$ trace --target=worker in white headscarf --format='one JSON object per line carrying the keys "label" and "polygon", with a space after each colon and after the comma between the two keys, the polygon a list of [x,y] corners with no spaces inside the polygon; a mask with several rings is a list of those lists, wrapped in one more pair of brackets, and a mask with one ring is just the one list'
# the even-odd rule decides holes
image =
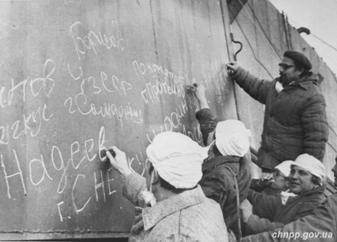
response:
{"label": "worker in white headscarf", "polygon": [[285,203],[283,201],[281,196],[270,196],[252,191],[249,192],[248,200],[254,207],[254,211],[256,211],[256,215],[252,214],[251,207],[245,202],[242,207],[243,220],[245,223],[247,229],[252,233],[257,233],[274,229],[297,219],[313,213],[313,210],[325,201],[324,189],[325,189],[324,183],[326,178],[326,168],[318,159],[308,154],[302,154],[297,157],[295,161],[291,161],[291,169],[289,177],[289,191],[297,195],[294,197],[289,197]]}
{"label": "worker in white headscarf", "polygon": [[269,195],[281,193],[287,191],[289,188],[289,178],[291,169],[291,165],[293,161],[287,160],[275,166],[273,173],[273,177],[271,181],[271,184],[269,188],[269,193],[268,191],[264,191],[265,194],[271,194]]}
{"label": "worker in white headscarf", "polygon": [[[337,192],[327,197],[329,198],[321,205],[316,207],[312,213],[312,214],[306,216],[289,223],[283,227],[277,229],[243,238],[242,242],[253,242],[257,241],[272,242],[301,242],[312,241],[329,242],[336,241],[337,235],[336,225],[337,223]],[[337,184],[337,158],[336,163],[333,169],[334,174],[335,178],[335,184]],[[314,234],[320,234],[323,232],[329,236],[314,237],[314,238],[307,236]],[[274,236],[277,235],[282,235],[294,233],[299,235],[292,238],[285,236]],[[324,175],[324,171],[319,168],[318,167],[317,171],[323,171],[317,176]]]}
{"label": "worker in white headscarf", "polygon": [[177,189],[189,189],[195,187],[201,178],[202,174],[201,165],[207,156],[208,148],[201,147],[187,136],[180,133],[172,132],[165,132],[156,136],[152,143],[147,147],[146,152],[149,160],[161,178],[168,182]]}
{"label": "worker in white headscarf", "polygon": [[269,195],[278,195],[282,193],[282,194],[287,195],[292,195],[285,192],[289,189],[289,178],[291,165],[293,161],[287,160],[279,164],[273,169],[272,178],[268,180],[264,179],[256,179],[252,180],[251,186],[250,188],[258,192]]}
{"label": "worker in white headscarf", "polygon": [[216,137],[215,142],[216,146],[220,153],[224,156],[235,156],[242,157],[249,151],[250,145],[250,141],[251,133],[240,120],[226,120],[217,123],[215,130],[215,135]]}
{"label": "worker in white headscarf", "polygon": [[203,136],[204,145],[212,144],[210,150],[209,155],[202,166],[203,176],[199,184],[200,184],[206,195],[219,203],[221,207],[225,221],[230,230],[233,231],[238,240],[241,236],[239,205],[247,196],[250,182],[250,169],[246,155],[249,154],[251,133],[240,120],[227,120],[218,122],[210,110],[206,99],[205,88],[201,85],[194,85],[192,89],[201,109],[196,112],[196,117],[200,124],[200,129]]}
{"label": "worker in white headscarf", "polygon": [[[206,197],[198,183],[202,175],[201,166],[203,161],[207,156],[208,148],[201,147],[187,136],[174,132],[163,132],[155,137],[151,144],[147,147],[146,152],[151,166],[149,171],[150,175],[147,184],[154,196],[157,202],[153,206],[145,208],[141,211],[141,215],[138,219],[137,230],[129,237],[134,241],[228,241],[227,229],[223,219],[220,207],[216,202]],[[145,179],[137,174],[132,172],[128,165],[125,154],[116,147],[112,147],[117,156],[113,157],[111,153],[107,152],[108,157],[112,166],[116,168],[126,179],[125,194],[136,206],[142,200],[144,200],[144,191],[146,191]]]}

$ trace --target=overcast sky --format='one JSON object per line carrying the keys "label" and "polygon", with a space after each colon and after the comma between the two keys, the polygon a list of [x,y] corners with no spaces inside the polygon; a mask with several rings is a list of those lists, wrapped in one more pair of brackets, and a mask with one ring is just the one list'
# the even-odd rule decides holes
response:
{"label": "overcast sky", "polygon": [[[306,41],[315,48],[317,52],[334,72],[337,74],[337,0],[269,0],[273,5],[281,11],[283,10],[288,17],[290,24],[297,28],[300,27],[308,27],[312,33],[311,35],[301,34]],[[332,45],[336,50],[328,46],[317,39],[317,37]]]}

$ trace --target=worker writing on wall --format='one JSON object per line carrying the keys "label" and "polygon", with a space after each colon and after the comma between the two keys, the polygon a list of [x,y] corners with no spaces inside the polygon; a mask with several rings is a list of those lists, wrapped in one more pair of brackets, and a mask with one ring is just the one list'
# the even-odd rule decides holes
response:
{"label": "worker writing on wall", "polygon": [[245,126],[243,122],[231,119],[223,121],[218,121],[211,111],[208,104],[205,87],[202,85],[194,84],[192,90],[200,109],[196,113],[196,117],[200,125],[200,130],[202,134],[204,145],[211,145],[209,153],[202,166],[203,175],[200,184],[206,196],[213,199],[220,204],[226,224],[229,230],[230,239],[234,232],[235,238],[241,238],[241,227],[239,209],[239,203],[247,198],[251,178],[250,174],[249,157],[249,152],[251,132]]}
{"label": "worker writing on wall", "polygon": [[256,78],[234,62],[226,64],[227,71],[231,76],[248,94],[261,103],[265,105],[264,124],[263,128],[261,146],[258,152],[258,159],[257,163],[262,169],[263,175],[271,174],[272,170],[276,165],[285,160],[293,160],[302,153],[306,153],[311,155],[322,161],[325,153],[325,147],[328,137],[328,127],[326,115],[326,105],[325,100],[319,89],[319,78],[311,72],[312,65],[306,56],[301,53],[296,51],[286,51],[279,66],[279,70],[280,76],[272,81],[267,81]]}
{"label": "worker writing on wall", "polygon": [[[207,242],[212,241],[228,241],[227,229],[222,214],[219,204],[211,199],[207,198],[198,183],[202,176],[202,171],[201,167],[204,159],[207,157],[208,147],[201,147],[194,141],[187,136],[176,132],[163,132],[156,136],[146,150],[147,155],[151,166],[149,170],[150,175],[147,184],[154,195],[156,202],[152,206],[143,209],[140,223],[144,226],[138,235],[133,236],[134,241],[203,241]],[[106,152],[112,166],[118,170],[126,179],[125,186],[125,194],[127,198],[135,204],[139,204],[139,200],[143,200],[143,193],[146,189],[146,185],[145,178],[136,173],[132,172],[128,165],[125,153],[120,150],[116,147],[112,147],[117,156],[113,157],[111,153]]]}

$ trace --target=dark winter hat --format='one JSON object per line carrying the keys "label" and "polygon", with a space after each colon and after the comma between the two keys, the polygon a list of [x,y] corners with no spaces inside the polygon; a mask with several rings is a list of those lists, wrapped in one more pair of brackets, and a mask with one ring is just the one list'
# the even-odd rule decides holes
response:
{"label": "dark winter hat", "polygon": [[284,53],[284,57],[290,58],[291,59],[295,62],[296,66],[301,67],[308,71],[312,68],[312,65],[308,58],[303,54],[299,52],[295,51],[293,51],[289,50]]}

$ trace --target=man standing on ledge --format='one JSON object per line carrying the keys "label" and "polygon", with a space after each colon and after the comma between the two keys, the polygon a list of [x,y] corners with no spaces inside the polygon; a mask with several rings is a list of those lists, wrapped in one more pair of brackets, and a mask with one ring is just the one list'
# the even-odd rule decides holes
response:
{"label": "man standing on ledge", "polygon": [[279,70],[280,76],[272,81],[267,81],[256,78],[240,67],[234,62],[226,64],[227,71],[236,82],[252,97],[261,103],[265,105],[265,112],[261,146],[258,152],[258,165],[262,168],[262,172],[267,173],[271,172],[274,167],[284,160],[295,160],[297,156],[303,153],[307,153],[322,161],[325,153],[325,144],[328,138],[328,127],[325,110],[326,106],[324,98],[320,91],[318,86],[319,82],[318,76],[311,72],[312,65],[308,59],[302,53],[294,51],[286,51],[279,66]]}

